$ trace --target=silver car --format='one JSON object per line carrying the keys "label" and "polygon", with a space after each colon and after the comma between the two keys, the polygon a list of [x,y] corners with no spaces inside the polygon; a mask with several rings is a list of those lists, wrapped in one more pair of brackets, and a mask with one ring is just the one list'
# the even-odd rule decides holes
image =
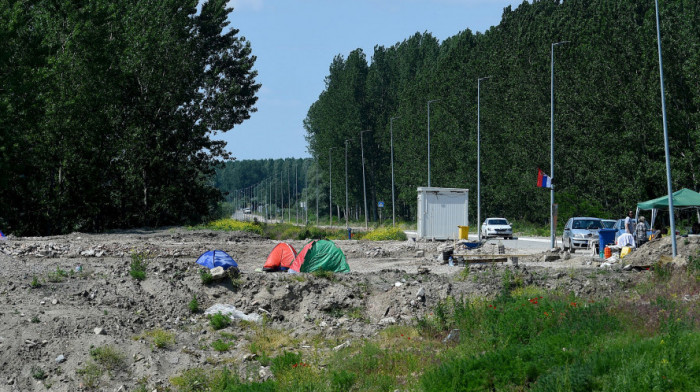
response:
{"label": "silver car", "polygon": [[598,230],[603,227],[601,219],[592,217],[573,217],[568,220],[565,226],[562,239],[564,250],[569,250],[573,253],[577,249],[588,249],[591,245],[591,241],[598,241]]}

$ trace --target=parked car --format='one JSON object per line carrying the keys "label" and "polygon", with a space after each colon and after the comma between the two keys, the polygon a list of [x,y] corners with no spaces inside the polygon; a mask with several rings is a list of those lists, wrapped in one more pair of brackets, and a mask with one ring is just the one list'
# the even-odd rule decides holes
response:
{"label": "parked car", "polygon": [[608,229],[612,229],[616,223],[616,220],[612,219],[602,219],[603,228]]}
{"label": "parked car", "polygon": [[[626,232],[625,229],[625,219],[618,219],[613,227],[616,231],[615,236],[615,240],[617,243],[617,238],[622,234]],[[648,222],[644,221],[645,224],[647,232],[647,239],[650,235],[651,237],[652,232],[651,228]],[[631,219],[632,230],[633,228],[633,231],[637,223],[635,219]]]}
{"label": "parked car", "polygon": [[493,237],[497,237],[512,238],[513,232],[511,224],[504,218],[487,218],[483,223],[481,227],[481,237],[484,238]]}
{"label": "parked car", "polygon": [[562,238],[562,242],[564,250],[569,250],[573,253],[577,249],[585,249],[589,247],[592,240],[597,240],[599,235],[598,232],[603,226],[601,219],[593,217],[572,217],[567,222],[565,226]]}
{"label": "parked car", "polygon": [[251,209],[249,208],[245,208],[243,211],[244,214],[251,214]]}

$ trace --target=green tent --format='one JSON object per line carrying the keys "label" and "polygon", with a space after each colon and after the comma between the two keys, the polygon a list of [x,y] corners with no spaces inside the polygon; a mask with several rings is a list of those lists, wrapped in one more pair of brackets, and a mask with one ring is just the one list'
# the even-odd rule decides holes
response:
{"label": "green tent", "polygon": [[326,240],[318,240],[307,244],[297,256],[290,267],[290,272],[312,272],[316,270],[322,270],[334,272],[351,272],[345,256],[341,249],[336,246],[332,241]]}
{"label": "green tent", "polygon": [[[684,188],[673,193],[673,202],[674,208],[700,207],[700,193]],[[668,209],[669,204],[668,201],[668,195],[643,202],[638,203],[637,208],[641,210]]]}

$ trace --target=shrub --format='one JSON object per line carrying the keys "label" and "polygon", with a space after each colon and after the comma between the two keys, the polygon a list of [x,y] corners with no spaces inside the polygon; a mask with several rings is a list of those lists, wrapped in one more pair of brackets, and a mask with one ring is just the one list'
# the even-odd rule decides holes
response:
{"label": "shrub", "polygon": [[88,389],[95,389],[99,385],[99,381],[101,377],[103,372],[102,368],[95,363],[90,361],[82,368],[77,369],[76,374],[80,376],[83,386]]}
{"label": "shrub", "polygon": [[222,219],[211,222],[206,225],[206,228],[213,230],[224,231],[238,231],[249,232],[261,235],[263,234],[263,227],[259,224],[254,224],[256,223],[238,221],[230,218],[225,218],[227,219]]}
{"label": "shrub", "polygon": [[144,280],[146,277],[146,270],[148,263],[148,254],[143,252],[132,252],[131,255],[130,271],[129,272],[132,277],[138,280]]}
{"label": "shrub", "polygon": [[146,333],[146,335],[152,343],[154,345],[158,348],[167,348],[175,343],[175,338],[174,334],[166,331],[162,329],[156,329]]}
{"label": "shrub", "polygon": [[223,340],[219,339],[218,339],[211,343],[212,348],[217,351],[222,352],[228,351],[232,343],[228,342],[224,342]]}
{"label": "shrub", "polygon": [[46,378],[46,375],[43,369],[40,368],[35,366],[31,368],[31,373],[33,378],[37,380],[42,380]]}
{"label": "shrub", "polygon": [[188,307],[191,313],[198,313],[199,311],[199,303],[195,294],[193,297],[191,301],[189,302]]}
{"label": "shrub", "polygon": [[42,285],[39,282],[37,277],[35,276],[33,276],[33,278],[31,282],[30,283],[30,287],[33,288],[38,288]]}
{"label": "shrub", "polygon": [[96,363],[100,365],[110,373],[114,371],[122,370],[126,368],[126,355],[115,348],[114,346],[109,345],[101,347],[90,349],[90,356],[94,359]]}
{"label": "shrub", "polygon": [[372,241],[398,240],[406,240],[407,237],[404,231],[398,228],[386,227],[380,227],[364,235],[363,238],[364,239]]}
{"label": "shrub", "polygon": [[208,269],[200,269],[200,276],[202,283],[206,285],[211,283],[212,281],[213,283],[213,277]]}
{"label": "shrub", "polygon": [[219,330],[224,328],[230,325],[231,324],[231,320],[229,316],[221,313],[216,313],[218,314],[211,315],[209,316],[210,326],[215,330]]}
{"label": "shrub", "polygon": [[56,271],[48,273],[47,278],[48,281],[56,283],[62,282],[68,275],[66,271],[61,269],[57,265],[56,270]]}

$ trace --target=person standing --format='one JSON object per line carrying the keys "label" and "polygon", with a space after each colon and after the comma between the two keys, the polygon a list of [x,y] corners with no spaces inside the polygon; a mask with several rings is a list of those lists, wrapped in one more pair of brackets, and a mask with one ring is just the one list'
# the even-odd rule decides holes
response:
{"label": "person standing", "polygon": [[629,210],[628,215],[625,219],[624,225],[625,229],[625,232],[629,234],[633,234],[634,232],[634,222],[635,224],[633,217],[634,215],[633,211]]}
{"label": "person standing", "polygon": [[642,216],[640,216],[638,222],[635,227],[635,238],[636,246],[639,247],[648,240],[646,226],[645,222],[645,218]]}

